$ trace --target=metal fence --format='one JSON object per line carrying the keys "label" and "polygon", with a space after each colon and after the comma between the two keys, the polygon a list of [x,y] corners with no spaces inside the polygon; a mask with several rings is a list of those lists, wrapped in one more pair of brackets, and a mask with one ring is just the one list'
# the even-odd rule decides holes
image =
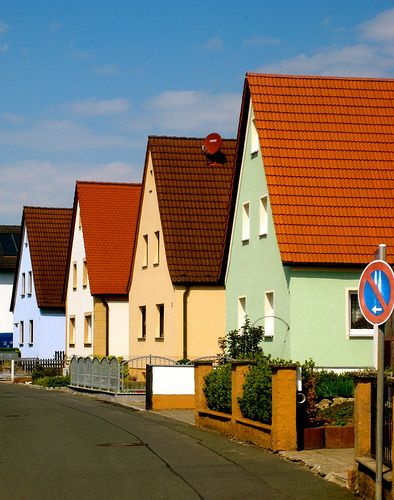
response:
{"label": "metal fence", "polygon": [[70,387],[87,389],[113,393],[145,394],[146,388],[146,365],[150,364],[157,365],[177,365],[178,363],[171,359],[158,356],[149,355],[147,356],[136,357],[129,360],[121,361],[115,358],[103,358],[79,357],[75,356],[71,359],[70,366]]}
{"label": "metal fence", "polygon": [[[18,378],[30,378],[34,371],[41,369],[51,368],[56,370],[57,372],[61,373],[65,365],[65,353],[61,351],[57,351],[54,358],[43,359],[39,358],[18,358],[14,360],[14,376]],[[0,380],[11,380],[11,360],[3,359],[5,360],[0,360]]]}
{"label": "metal fence", "polygon": [[[392,467],[392,455],[391,451],[392,447],[393,417],[392,407],[393,389],[392,385],[384,384],[384,399],[383,422],[383,463],[390,468]],[[376,459],[376,399],[377,389],[376,384],[373,384],[372,389],[371,414],[371,456]]]}

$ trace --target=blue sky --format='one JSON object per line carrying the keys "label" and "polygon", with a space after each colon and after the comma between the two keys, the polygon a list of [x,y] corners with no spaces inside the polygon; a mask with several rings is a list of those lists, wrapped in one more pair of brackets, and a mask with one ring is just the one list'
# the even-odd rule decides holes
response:
{"label": "blue sky", "polygon": [[75,180],[141,182],[147,139],[150,134],[204,137],[214,131],[227,138],[236,136],[244,77],[246,72],[375,77],[394,77],[394,2],[382,0],[275,0],[224,1],[132,0],[0,0],[0,224],[20,223],[23,205],[72,207]]}

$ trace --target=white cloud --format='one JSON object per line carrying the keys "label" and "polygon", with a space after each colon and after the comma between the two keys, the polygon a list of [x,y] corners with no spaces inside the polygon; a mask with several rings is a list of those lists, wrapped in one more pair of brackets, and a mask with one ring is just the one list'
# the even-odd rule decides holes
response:
{"label": "white cloud", "polygon": [[4,22],[0,22],[0,35],[4,34],[5,33],[9,30],[9,26],[5,23]]}
{"label": "white cloud", "polygon": [[29,148],[33,150],[54,151],[72,151],[88,149],[95,149],[128,148],[132,144],[129,138],[122,135],[100,134],[90,128],[82,126],[70,120],[43,120],[31,126],[16,130],[0,129],[0,144],[11,146],[18,146],[21,148]]}
{"label": "white cloud", "polygon": [[389,9],[384,11],[379,14],[374,18],[361,24],[357,29],[360,33],[361,37],[365,40],[369,40],[379,42],[394,42],[394,9]]}
{"label": "white cloud", "polygon": [[248,38],[244,42],[246,46],[273,46],[278,45],[281,43],[279,39],[272,37],[254,35]]}
{"label": "white cloud", "polygon": [[256,70],[266,73],[310,74],[348,76],[373,77],[393,77],[394,35],[394,8],[382,12],[373,18],[355,27],[351,34],[355,34],[357,39],[353,43],[343,46],[326,47],[311,54],[299,54],[294,57],[261,66]]}
{"label": "white cloud", "polygon": [[359,44],[342,47],[329,48],[311,55],[300,54],[295,57],[262,66],[258,70],[259,72],[266,73],[311,74],[341,76],[351,76],[370,77],[389,76],[392,69],[392,59],[373,47],[366,44]]}
{"label": "white cloud", "polygon": [[215,95],[200,91],[166,91],[154,97],[146,103],[147,112],[150,121],[149,126],[151,129],[157,127],[165,133],[177,133],[184,135],[191,133],[206,134],[216,130],[224,132],[234,136],[236,135],[239,113],[241,96],[238,94],[227,93]]}
{"label": "white cloud", "polygon": [[99,100],[92,98],[93,99],[81,100],[70,103],[69,108],[75,113],[82,116],[102,116],[120,114],[124,113],[129,110],[130,106],[130,102],[128,99],[116,98],[118,99]]}
{"label": "white cloud", "polygon": [[105,65],[99,66],[95,68],[95,72],[99,75],[104,76],[117,76],[120,74],[120,70],[118,66],[114,64],[109,64]]}
{"label": "white cloud", "polygon": [[27,160],[5,165],[0,165],[0,169],[2,181],[0,185],[0,211],[3,223],[19,223],[22,215],[22,209],[24,205],[58,207],[71,207],[73,202],[73,195],[76,180],[108,181],[113,182],[141,182],[141,170],[132,164],[119,162],[95,165],[83,163],[52,163],[47,161],[33,160]]}
{"label": "white cloud", "polygon": [[209,39],[207,41],[200,45],[200,48],[212,51],[221,51],[224,47],[223,41],[220,37],[216,36]]}

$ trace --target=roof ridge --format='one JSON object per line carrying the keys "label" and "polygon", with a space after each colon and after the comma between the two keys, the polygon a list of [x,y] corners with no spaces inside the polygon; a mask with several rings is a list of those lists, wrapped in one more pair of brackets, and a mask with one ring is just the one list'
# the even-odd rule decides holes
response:
{"label": "roof ridge", "polygon": [[[205,136],[194,137],[176,136],[156,135],[148,135],[148,140],[152,138],[155,139],[172,139],[191,140],[203,140],[207,137]],[[222,140],[227,141],[234,141],[237,139],[235,138],[223,138],[222,136]]]}
{"label": "roof ridge", "polygon": [[314,79],[331,80],[354,81],[375,81],[384,82],[382,81],[390,82],[394,82],[393,78],[364,77],[345,76],[315,75],[307,75],[287,74],[263,73],[251,72],[247,72],[246,77],[250,76],[259,77],[279,78],[298,79]]}
{"label": "roof ridge", "polygon": [[76,184],[82,184],[99,185],[103,185],[124,186],[135,186],[139,187],[143,184],[140,182],[134,182],[130,183],[124,182],[108,181],[92,181],[78,180],[77,179]]}

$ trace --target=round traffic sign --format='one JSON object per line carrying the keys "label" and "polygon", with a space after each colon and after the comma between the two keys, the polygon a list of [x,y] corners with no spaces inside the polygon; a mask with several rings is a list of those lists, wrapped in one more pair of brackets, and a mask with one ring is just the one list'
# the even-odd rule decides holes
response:
{"label": "round traffic sign", "polygon": [[359,282],[358,293],[359,305],[362,313],[366,320],[372,324],[379,325],[387,321],[393,311],[394,305],[394,274],[392,269],[387,262],[380,260],[375,260],[366,266],[362,274]]}

